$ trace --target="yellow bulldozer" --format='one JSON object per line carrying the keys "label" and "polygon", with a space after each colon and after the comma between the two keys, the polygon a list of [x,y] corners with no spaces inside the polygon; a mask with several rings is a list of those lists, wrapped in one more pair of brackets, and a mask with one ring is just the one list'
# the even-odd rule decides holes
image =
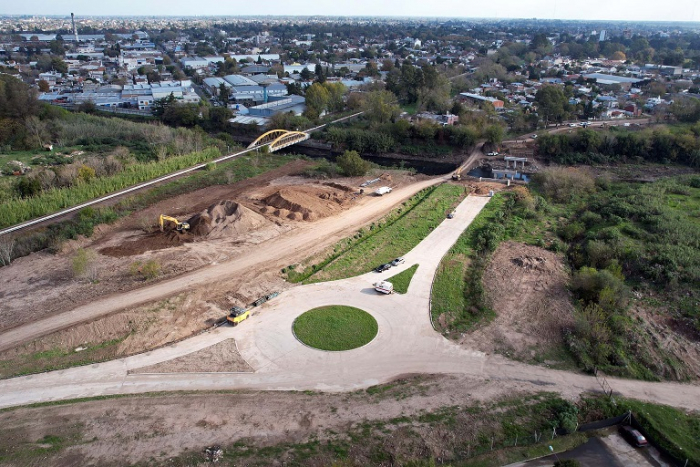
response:
{"label": "yellow bulldozer", "polygon": [[190,227],[189,223],[185,222],[180,222],[175,218],[170,216],[164,215],[160,215],[159,219],[160,229],[162,231],[164,231],[164,223],[167,221],[173,222],[176,227],[175,227],[178,232],[189,231]]}

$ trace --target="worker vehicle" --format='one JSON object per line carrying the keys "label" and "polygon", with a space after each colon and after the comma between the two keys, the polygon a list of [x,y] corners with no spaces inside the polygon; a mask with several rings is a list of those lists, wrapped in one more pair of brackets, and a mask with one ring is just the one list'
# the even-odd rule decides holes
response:
{"label": "worker vehicle", "polygon": [[393,284],[387,281],[381,281],[374,284],[373,285],[376,291],[377,291],[384,294],[389,294],[393,293]]}
{"label": "worker vehicle", "polygon": [[250,311],[240,307],[234,307],[230,309],[230,313],[227,317],[227,320],[232,323],[232,325],[236,326],[241,322],[247,319],[250,315]]}
{"label": "worker vehicle", "polygon": [[186,231],[190,229],[189,223],[185,222],[180,222],[175,218],[170,216],[164,215],[160,215],[159,221],[160,225],[160,230],[164,232],[164,225],[165,221],[169,221],[174,223],[178,232]]}
{"label": "worker vehicle", "polygon": [[622,436],[624,438],[635,447],[644,447],[648,445],[648,442],[644,436],[640,432],[628,425],[623,425],[619,427],[619,432]]}
{"label": "worker vehicle", "polygon": [[393,264],[389,263],[385,263],[375,268],[375,272],[381,273],[391,268]]}
{"label": "worker vehicle", "polygon": [[382,187],[381,187],[376,190],[375,193],[378,196],[382,196],[382,195],[390,193],[392,190],[390,187],[386,186]]}

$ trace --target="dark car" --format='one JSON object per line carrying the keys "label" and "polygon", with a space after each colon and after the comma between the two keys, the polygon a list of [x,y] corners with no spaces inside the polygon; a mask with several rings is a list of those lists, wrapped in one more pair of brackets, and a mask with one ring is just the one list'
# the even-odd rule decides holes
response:
{"label": "dark car", "polygon": [[639,447],[644,447],[648,445],[648,442],[644,436],[638,431],[630,426],[624,425],[619,427],[619,431],[623,438],[625,438],[628,442],[634,446]]}
{"label": "dark car", "polygon": [[454,212],[451,212],[447,214],[447,218],[450,219],[454,218]]}
{"label": "dark car", "polygon": [[380,273],[385,271],[391,268],[392,267],[391,263],[385,263],[375,268],[375,272],[379,272]]}

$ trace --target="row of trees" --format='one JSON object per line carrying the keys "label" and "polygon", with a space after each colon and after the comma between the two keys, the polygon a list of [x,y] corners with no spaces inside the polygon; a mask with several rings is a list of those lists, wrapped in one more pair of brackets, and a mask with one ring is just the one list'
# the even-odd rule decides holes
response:
{"label": "row of trees", "polygon": [[615,132],[601,133],[593,130],[583,129],[573,134],[556,134],[542,135],[537,141],[537,153],[544,158],[561,164],[582,163],[621,162],[638,159],[664,163],[675,162],[694,167],[700,167],[700,124],[696,124],[691,130],[672,133],[666,130],[647,130],[640,132]]}

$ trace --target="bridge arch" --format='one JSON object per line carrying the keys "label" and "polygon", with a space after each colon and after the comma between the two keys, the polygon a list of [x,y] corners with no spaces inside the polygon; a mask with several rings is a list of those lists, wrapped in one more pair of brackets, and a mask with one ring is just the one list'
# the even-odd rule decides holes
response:
{"label": "bridge arch", "polygon": [[309,134],[304,132],[275,129],[267,132],[260,136],[247,147],[251,149],[264,146],[269,146],[270,153],[280,149],[306,140],[310,138]]}

